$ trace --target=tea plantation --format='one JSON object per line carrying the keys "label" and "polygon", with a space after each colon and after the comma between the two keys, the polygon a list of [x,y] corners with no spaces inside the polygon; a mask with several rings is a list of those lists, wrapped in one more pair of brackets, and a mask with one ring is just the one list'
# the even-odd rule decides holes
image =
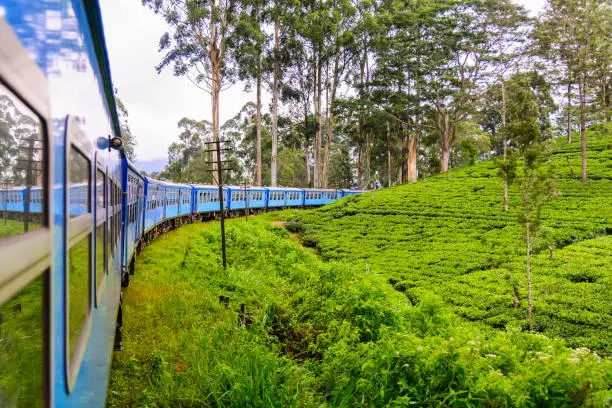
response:
{"label": "tea plantation", "polygon": [[[468,320],[485,322],[495,328],[526,327],[526,285],[525,248],[522,229],[517,216],[520,206],[520,194],[516,187],[511,189],[509,214],[502,211],[503,186],[492,161],[453,171],[451,180],[445,175],[344,200],[314,211],[294,213],[290,227],[303,233],[303,241],[308,245],[316,247],[324,259],[345,261],[360,264],[383,276],[415,306],[425,294],[437,294],[458,315]],[[580,147],[578,137],[570,146],[564,139],[554,145],[553,163],[556,169],[556,192],[542,211],[543,227],[533,268],[535,330],[548,336],[565,339],[570,346],[592,348],[607,356],[612,352],[612,235],[612,165],[612,137],[602,137],[599,131],[590,131],[587,140],[589,150],[587,156],[589,181],[585,184],[572,177],[568,161],[580,177]],[[516,292],[520,307],[514,308],[513,301]]]}
{"label": "tea plantation", "polygon": [[[137,258],[136,273],[124,294],[124,351],[115,354],[107,404],[111,407],[351,407],[355,406],[482,407],[603,407],[612,405],[612,363],[610,345],[611,252],[612,138],[590,140],[590,181],[585,185],[571,178],[566,155],[575,169],[580,169],[577,146],[557,146],[557,193],[544,212],[544,226],[533,268],[536,328],[532,334],[525,330],[525,268],[520,226],[515,213],[504,214],[501,210],[502,186],[491,163],[484,163],[453,171],[452,178],[438,177],[343,200],[316,210],[284,212],[231,220],[227,224],[228,269],[222,269],[218,222],[188,225],[159,237]],[[512,209],[518,209],[519,195],[513,190]]]}

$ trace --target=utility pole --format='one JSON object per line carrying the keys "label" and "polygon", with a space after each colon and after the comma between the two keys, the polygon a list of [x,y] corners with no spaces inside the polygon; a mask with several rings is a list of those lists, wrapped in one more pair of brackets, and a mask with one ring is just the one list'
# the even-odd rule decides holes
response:
{"label": "utility pole", "polygon": [[[228,169],[224,169],[222,166],[225,161],[221,160],[221,151],[231,150],[227,148],[221,148],[221,144],[229,141],[222,141],[217,138],[214,142],[205,142],[206,145],[214,145],[212,152],[216,152],[216,161],[212,161],[213,168],[208,170],[214,172],[216,163],[217,179],[220,211],[221,231],[222,255],[223,269],[225,270],[227,265],[226,250],[225,220],[225,215],[223,205],[224,202],[223,197],[223,187],[222,174],[223,170],[230,170]],[[211,150],[207,150],[207,152],[211,152]]]}

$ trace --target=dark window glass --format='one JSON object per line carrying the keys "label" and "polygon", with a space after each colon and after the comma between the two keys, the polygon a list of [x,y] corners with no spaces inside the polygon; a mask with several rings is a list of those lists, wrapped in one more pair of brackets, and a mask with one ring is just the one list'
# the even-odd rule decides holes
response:
{"label": "dark window glass", "polygon": [[70,182],[69,195],[69,213],[71,218],[73,218],[90,212],[89,208],[89,183],[90,167],[89,160],[74,147],[71,147],[70,152],[70,173],[69,177]]}
{"label": "dark window glass", "polygon": [[88,235],[69,249],[69,291],[68,296],[69,304],[68,317],[69,321],[68,342],[69,356],[71,360],[75,357],[75,351],[79,343],[90,309],[89,269],[90,249],[90,236]]}
{"label": "dark window glass", "polygon": [[0,407],[43,407],[44,395],[44,369],[45,365],[44,356],[44,276],[40,276],[23,289],[19,294],[0,306]]}
{"label": "dark window glass", "polygon": [[42,126],[38,117],[12,93],[0,83],[0,189],[3,193],[0,197],[0,240],[12,236],[39,229],[43,221],[44,195],[41,195],[41,203],[35,203],[33,199],[34,195],[42,192],[43,187],[44,151],[44,145],[42,137]]}

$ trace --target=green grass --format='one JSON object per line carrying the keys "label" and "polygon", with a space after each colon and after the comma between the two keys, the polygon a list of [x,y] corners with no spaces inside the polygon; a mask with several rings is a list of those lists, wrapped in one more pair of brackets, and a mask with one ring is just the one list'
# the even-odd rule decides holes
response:
{"label": "green grass", "polygon": [[[324,262],[312,251],[303,247],[285,230],[270,222],[277,214],[256,218],[231,220],[227,225],[229,269],[224,273],[220,266],[218,223],[185,226],[163,236],[146,248],[136,265],[136,274],[124,297],[124,351],[115,354],[107,404],[112,407],[141,406],[178,407],[207,406],[404,406],[561,406],[602,405],[610,395],[612,363],[584,349],[570,350],[563,343],[516,329],[498,330],[458,318],[438,296],[423,296],[415,307],[387,283],[386,277],[370,268],[341,262]],[[239,314],[240,302],[245,304],[252,324],[243,328]],[[229,309],[219,303],[219,294],[231,297]]]}
{"label": "green grass", "polygon": [[[12,236],[19,235],[24,233],[24,226],[23,221],[20,221],[2,218],[0,221],[0,239],[7,238]],[[40,228],[40,224],[30,223],[29,226],[29,231],[33,231]]]}
{"label": "green grass", "polygon": [[[316,210],[273,213],[258,217],[230,220],[227,225],[228,270],[222,270],[218,222],[185,226],[160,237],[139,255],[131,285],[124,293],[124,350],[113,357],[108,407],[123,407],[368,406],[539,407],[609,406],[612,402],[612,361],[609,357],[610,283],[612,239],[609,235],[611,184],[607,152],[612,150],[610,138],[589,145],[600,148],[590,156],[591,179],[586,186],[564,174],[565,153],[574,161],[577,149],[558,146],[558,194],[545,210],[543,232],[534,261],[534,277],[536,333],[525,331],[525,278],[521,232],[515,213],[505,214],[501,211],[501,184],[491,164],[485,163],[453,171],[451,181],[444,175],[417,183],[350,198]],[[518,206],[517,191],[512,191],[512,209]],[[231,300],[227,309],[218,298],[227,295]],[[519,297],[519,308],[512,307],[515,290]],[[240,304],[244,304],[248,317],[241,317]],[[292,235],[276,221],[284,220]],[[547,247],[554,245],[552,260]]]}

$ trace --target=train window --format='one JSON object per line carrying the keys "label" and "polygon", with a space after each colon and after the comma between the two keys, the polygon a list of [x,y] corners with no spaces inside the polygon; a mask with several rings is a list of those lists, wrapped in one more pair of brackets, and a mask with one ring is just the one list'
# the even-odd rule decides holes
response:
{"label": "train window", "polygon": [[9,193],[3,195],[4,201],[1,206],[0,217],[0,240],[16,235],[23,234],[40,228],[43,220],[43,206],[33,205],[32,198],[34,191],[43,187],[43,155],[44,147],[42,135],[42,125],[36,114],[0,83],[0,157],[0,189]]}
{"label": "train window", "polygon": [[77,349],[79,345],[84,343],[86,322],[90,311],[91,305],[89,293],[89,280],[91,238],[90,234],[87,234],[70,248],[68,256],[69,272],[69,287],[68,300],[69,304],[68,313],[68,356],[73,363],[79,360]]}
{"label": "train window", "polygon": [[[46,228],[48,203],[46,185],[48,165],[45,122],[2,82],[0,82],[0,257],[2,263],[0,282],[0,406],[41,407],[46,399],[46,379],[48,336],[46,328],[47,312],[47,273],[51,260],[51,232]],[[6,60],[20,61],[18,65],[2,64],[0,76],[10,81],[14,80],[18,90],[42,115],[48,115],[48,107],[45,103],[47,86],[43,75],[32,62],[16,37],[7,35],[0,42],[0,52]]]}
{"label": "train window", "polygon": [[91,148],[80,129],[77,120],[70,117],[67,122],[67,143],[70,147],[67,166],[69,207],[68,242],[66,292],[67,290],[66,305],[66,363],[69,368],[67,374],[71,385],[75,379],[83,354],[89,328],[91,305],[91,279],[92,227],[93,223],[90,199],[91,195],[91,165],[87,155],[91,153]]}
{"label": "train window", "polygon": [[107,266],[106,263],[106,221],[107,191],[105,187],[106,183],[106,178],[104,172],[97,168],[96,175],[96,216],[95,239],[95,267],[96,287],[99,291],[105,275]]}
{"label": "train window", "polygon": [[44,372],[45,360],[45,326],[44,322],[46,310],[45,291],[45,277],[43,274],[30,283],[17,294],[0,306],[0,406],[33,407],[43,407],[45,384]]}

